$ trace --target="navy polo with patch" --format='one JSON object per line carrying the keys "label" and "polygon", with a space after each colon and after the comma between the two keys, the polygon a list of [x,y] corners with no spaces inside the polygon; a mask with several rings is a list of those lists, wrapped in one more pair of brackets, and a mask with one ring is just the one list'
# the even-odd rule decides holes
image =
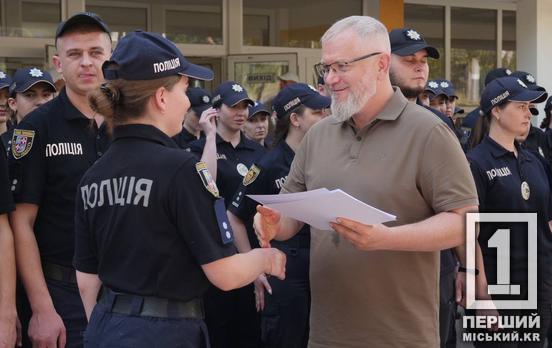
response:
{"label": "navy polo with patch", "polygon": [[[543,161],[539,160],[534,154],[521,147],[516,142],[517,157],[510,151],[504,148],[487,135],[479,145],[470,151],[467,155],[478,192],[480,205],[479,212],[494,213],[537,213],[538,243],[538,267],[539,289],[542,289],[542,280],[551,279],[552,273],[550,266],[552,262],[552,235],[548,223],[551,219],[552,201],[550,179]],[[497,284],[497,249],[489,246],[489,240],[498,229],[509,229],[511,258],[510,268],[512,284],[527,284],[528,236],[528,225],[522,222],[494,223],[481,223],[479,241],[484,257],[487,276],[489,284]],[[522,185],[529,187],[529,191],[522,189]],[[548,293],[552,290],[548,287]]]}
{"label": "navy polo with patch", "polygon": [[[216,183],[220,191],[220,195],[225,199],[226,208],[229,206],[234,195],[251,165],[263,155],[266,151],[261,145],[250,140],[241,134],[239,143],[235,147],[217,134],[216,139],[217,163],[217,178]],[[202,152],[205,145],[205,138],[190,143],[190,151],[201,157]]]}
{"label": "navy polo with patch", "polygon": [[[235,194],[230,205],[227,209],[243,221],[250,221],[256,212],[256,206],[260,204],[246,196],[250,194],[278,194],[286,181],[295,154],[285,141],[280,141],[277,146],[264,155],[250,168],[249,175],[246,175]],[[288,241],[293,245],[295,239],[306,238],[308,242],[310,236],[308,225],[304,225],[300,232]],[[275,241],[276,245],[283,242]],[[255,239],[255,246],[258,242]]]}
{"label": "navy polo with patch", "polygon": [[74,252],[74,227],[75,195],[79,181],[85,172],[107,149],[110,142],[105,123],[98,128],[95,122],[85,116],[71,103],[64,88],[56,98],[30,113],[14,130],[9,157],[9,162],[12,193],[16,203],[28,203],[38,205],[39,209],[34,227],[34,231],[42,259],[49,262],[65,266],[71,266]]}

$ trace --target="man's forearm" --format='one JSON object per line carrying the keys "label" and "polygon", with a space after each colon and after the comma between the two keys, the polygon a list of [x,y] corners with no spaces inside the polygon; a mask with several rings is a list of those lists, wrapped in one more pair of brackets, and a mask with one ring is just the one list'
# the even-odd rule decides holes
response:
{"label": "man's forearm", "polygon": [[15,293],[16,271],[13,238],[8,219],[6,214],[1,214],[0,217],[0,313],[16,315],[15,304]]}

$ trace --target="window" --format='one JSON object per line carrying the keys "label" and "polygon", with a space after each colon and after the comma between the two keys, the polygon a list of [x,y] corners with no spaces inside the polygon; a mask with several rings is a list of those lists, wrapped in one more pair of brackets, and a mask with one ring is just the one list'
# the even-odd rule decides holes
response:
{"label": "window", "polygon": [[129,32],[139,29],[144,30],[148,30],[148,7],[140,7],[133,3],[128,3],[130,4],[124,7],[125,3],[116,2],[117,5],[110,5],[109,3],[95,2],[88,1],[86,5],[86,10],[98,14],[107,24],[112,32],[112,35],[114,39],[120,38]]}
{"label": "window", "polygon": [[496,67],[497,57],[496,47],[497,27],[497,10],[462,8],[451,7],[451,78],[462,105],[473,106],[478,105],[486,74]]}
{"label": "window", "polygon": [[30,37],[39,38],[50,38],[54,37],[57,26],[61,19],[61,13],[60,0],[11,0],[3,2],[3,7],[0,9],[5,13],[0,13],[0,18],[6,19],[1,23],[0,32],[0,36]]}
{"label": "window", "polygon": [[323,0],[319,1],[309,0],[300,1],[288,0],[275,1],[267,0],[243,0],[243,39],[244,45],[257,46],[301,47],[310,48],[320,48],[319,40],[323,34],[335,21],[351,15],[362,15],[362,0],[349,0],[335,1]]}

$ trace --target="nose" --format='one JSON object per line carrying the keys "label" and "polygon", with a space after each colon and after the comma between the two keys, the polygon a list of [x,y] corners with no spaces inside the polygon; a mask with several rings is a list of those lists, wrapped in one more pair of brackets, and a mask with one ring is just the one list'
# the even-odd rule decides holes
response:
{"label": "nose", "polygon": [[90,55],[86,52],[85,51],[82,55],[81,61],[81,65],[84,66],[88,66],[92,65],[92,60],[91,62]]}

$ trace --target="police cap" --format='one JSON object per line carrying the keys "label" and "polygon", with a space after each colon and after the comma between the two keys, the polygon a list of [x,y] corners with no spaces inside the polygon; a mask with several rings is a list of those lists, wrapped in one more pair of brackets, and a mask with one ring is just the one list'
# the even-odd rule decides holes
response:
{"label": "police cap", "polygon": [[272,115],[268,107],[263,103],[259,102],[255,102],[254,105],[249,106],[249,110],[248,119],[252,118],[256,115],[260,113],[264,113],[268,115]]}
{"label": "police cap", "polygon": [[90,12],[81,12],[72,16],[65,21],[60,22],[57,28],[55,36],[56,40],[64,34],[68,29],[80,26],[81,25],[90,25],[95,26],[102,31],[108,34],[111,41],[110,30],[107,25],[96,13]]}
{"label": "police cap", "polygon": [[242,101],[246,101],[250,105],[254,105],[254,101],[250,99],[246,90],[243,86],[234,81],[226,81],[221,84],[217,87],[213,93],[213,106],[218,108],[223,104],[232,107]]}
{"label": "police cap", "polygon": [[206,90],[201,88],[193,87],[189,87],[186,93],[191,104],[191,108],[199,118],[203,112],[213,106],[211,102],[212,100],[210,93]]}
{"label": "police cap", "polygon": [[38,83],[45,83],[51,87],[53,91],[57,90],[51,75],[46,71],[44,71],[36,67],[31,67],[27,68],[23,68],[19,69],[15,72],[12,84],[10,86],[10,94],[13,95],[16,93],[22,93],[26,91]]}
{"label": "police cap", "polygon": [[273,101],[273,108],[276,113],[278,118],[281,118],[288,114],[290,110],[301,104],[312,109],[320,109],[329,107],[331,103],[331,98],[320,95],[314,87],[303,83],[298,83],[287,86],[277,94]]}
{"label": "police cap", "polygon": [[440,57],[439,53],[437,49],[427,44],[422,35],[415,30],[410,28],[401,28],[392,30],[389,34],[389,36],[391,47],[391,53],[401,56],[406,56],[414,54],[424,48],[427,52],[429,57],[436,59]]}
{"label": "police cap", "polygon": [[213,72],[209,69],[188,62],[175,44],[161,35],[156,33],[140,31],[136,31],[126,35],[119,41],[110,59],[103,64],[102,68],[105,79],[110,80],[122,79],[129,80],[152,80],[175,75],[182,75],[201,80],[213,80]]}
{"label": "police cap", "polygon": [[12,84],[12,80],[9,75],[7,75],[4,71],[0,71],[0,89],[6,88],[10,86]]}
{"label": "police cap", "polygon": [[512,101],[539,103],[545,101],[547,97],[547,93],[543,91],[533,90],[529,89],[527,85],[518,78],[509,76],[495,79],[488,84],[483,91],[481,96],[480,107],[483,113],[489,113],[493,107]]}

